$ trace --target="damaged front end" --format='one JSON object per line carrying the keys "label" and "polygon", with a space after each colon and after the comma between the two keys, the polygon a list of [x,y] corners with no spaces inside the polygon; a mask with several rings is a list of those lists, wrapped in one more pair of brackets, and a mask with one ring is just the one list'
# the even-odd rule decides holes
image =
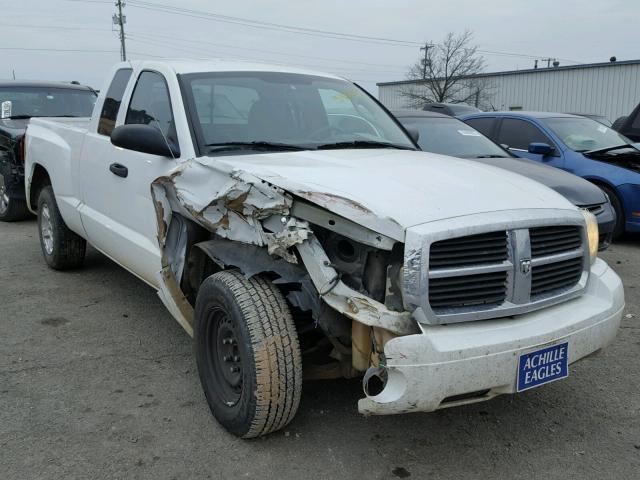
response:
{"label": "damaged front end", "polygon": [[[347,216],[351,208],[355,218],[376,214],[348,199],[325,193],[284,189],[244,171],[203,158],[186,161],[167,175],[157,179],[150,185],[158,223],[158,239],[161,251],[160,297],[189,334],[193,335],[193,307],[199,286],[209,275],[225,269],[239,269],[245,276],[264,275],[280,288],[287,299],[294,318],[303,351],[306,378],[355,377],[368,371],[366,385],[379,380],[384,381],[384,346],[391,338],[420,332],[416,322],[404,308],[401,285],[404,254],[402,238],[385,236],[350,220]],[[340,215],[330,211],[337,203]]]}

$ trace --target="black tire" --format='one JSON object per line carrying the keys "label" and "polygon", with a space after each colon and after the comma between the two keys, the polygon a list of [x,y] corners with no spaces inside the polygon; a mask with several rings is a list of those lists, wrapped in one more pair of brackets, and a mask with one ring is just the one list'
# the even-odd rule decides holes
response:
{"label": "black tire", "polygon": [[0,221],[9,222],[22,220],[30,216],[25,200],[10,197],[6,189],[4,177],[1,173],[0,176]]}
{"label": "black tire", "polygon": [[287,304],[281,293],[268,279],[257,276],[247,279],[239,271],[223,271],[208,277],[200,287],[196,300],[194,333],[195,351],[199,375],[208,404],[215,418],[230,432],[242,438],[252,438],[270,433],[286,426],[296,414],[300,401],[302,386],[302,361],[296,329]]}
{"label": "black tire", "polygon": [[68,228],[61,216],[55,198],[52,187],[47,185],[40,192],[38,199],[38,230],[42,252],[48,266],[56,270],[66,270],[80,267],[84,261],[86,250],[86,241]]}
{"label": "black tire", "polygon": [[625,226],[626,220],[623,206],[619,198],[615,192],[610,187],[603,185],[598,185],[607,195],[609,198],[616,215],[616,222],[612,234],[612,240],[616,240],[620,238],[625,232]]}

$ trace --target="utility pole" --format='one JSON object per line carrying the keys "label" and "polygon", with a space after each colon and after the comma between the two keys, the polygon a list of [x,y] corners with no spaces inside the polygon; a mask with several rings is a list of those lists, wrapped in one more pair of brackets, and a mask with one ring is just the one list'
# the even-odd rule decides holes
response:
{"label": "utility pole", "polygon": [[121,60],[126,62],[126,51],[125,38],[124,25],[126,22],[126,16],[122,15],[122,10],[126,4],[121,0],[116,0],[115,5],[119,11],[113,15],[113,21],[114,25],[118,25],[119,29],[119,34],[121,46]]}
{"label": "utility pole", "polygon": [[551,62],[557,60],[554,58],[544,58],[540,60],[544,61],[542,62],[546,61],[547,63],[547,68],[550,68],[551,66]]}
{"label": "utility pole", "polygon": [[428,57],[428,50],[433,47],[433,45],[425,42],[425,46],[420,48],[421,51],[424,51],[424,57],[422,61],[423,72],[423,80],[426,80],[427,74],[427,67],[429,62]]}

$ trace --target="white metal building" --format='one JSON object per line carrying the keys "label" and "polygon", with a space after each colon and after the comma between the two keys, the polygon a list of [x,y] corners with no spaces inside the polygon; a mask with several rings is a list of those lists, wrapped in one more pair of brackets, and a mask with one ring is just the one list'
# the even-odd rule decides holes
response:
{"label": "white metal building", "polygon": [[[628,115],[640,101],[640,60],[620,61],[501,72],[481,74],[473,77],[488,85],[489,100],[480,108],[498,110],[520,110],[599,114],[606,116],[612,121],[623,115]],[[408,99],[401,94],[409,89],[414,91],[423,88],[417,81],[398,81],[378,83],[380,101],[390,109],[404,108],[408,107]]]}

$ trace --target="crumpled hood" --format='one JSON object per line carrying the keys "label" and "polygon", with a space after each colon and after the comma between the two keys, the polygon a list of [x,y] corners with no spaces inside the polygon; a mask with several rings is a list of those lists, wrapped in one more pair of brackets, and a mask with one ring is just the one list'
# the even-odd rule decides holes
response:
{"label": "crumpled hood", "polygon": [[600,204],[606,202],[606,198],[601,189],[588,181],[582,178],[562,170],[527,159],[517,158],[484,158],[482,159],[473,159],[475,161],[505,169],[522,175],[539,182],[558,192],[574,204],[580,206],[584,206]]}
{"label": "crumpled hood", "polygon": [[564,197],[535,181],[499,168],[472,161],[424,152],[383,149],[357,150],[340,150],[308,151],[215,157],[207,160],[226,164],[234,169],[244,171],[372,230],[402,240],[405,228],[428,222],[465,215],[502,210],[548,208],[575,209]]}

